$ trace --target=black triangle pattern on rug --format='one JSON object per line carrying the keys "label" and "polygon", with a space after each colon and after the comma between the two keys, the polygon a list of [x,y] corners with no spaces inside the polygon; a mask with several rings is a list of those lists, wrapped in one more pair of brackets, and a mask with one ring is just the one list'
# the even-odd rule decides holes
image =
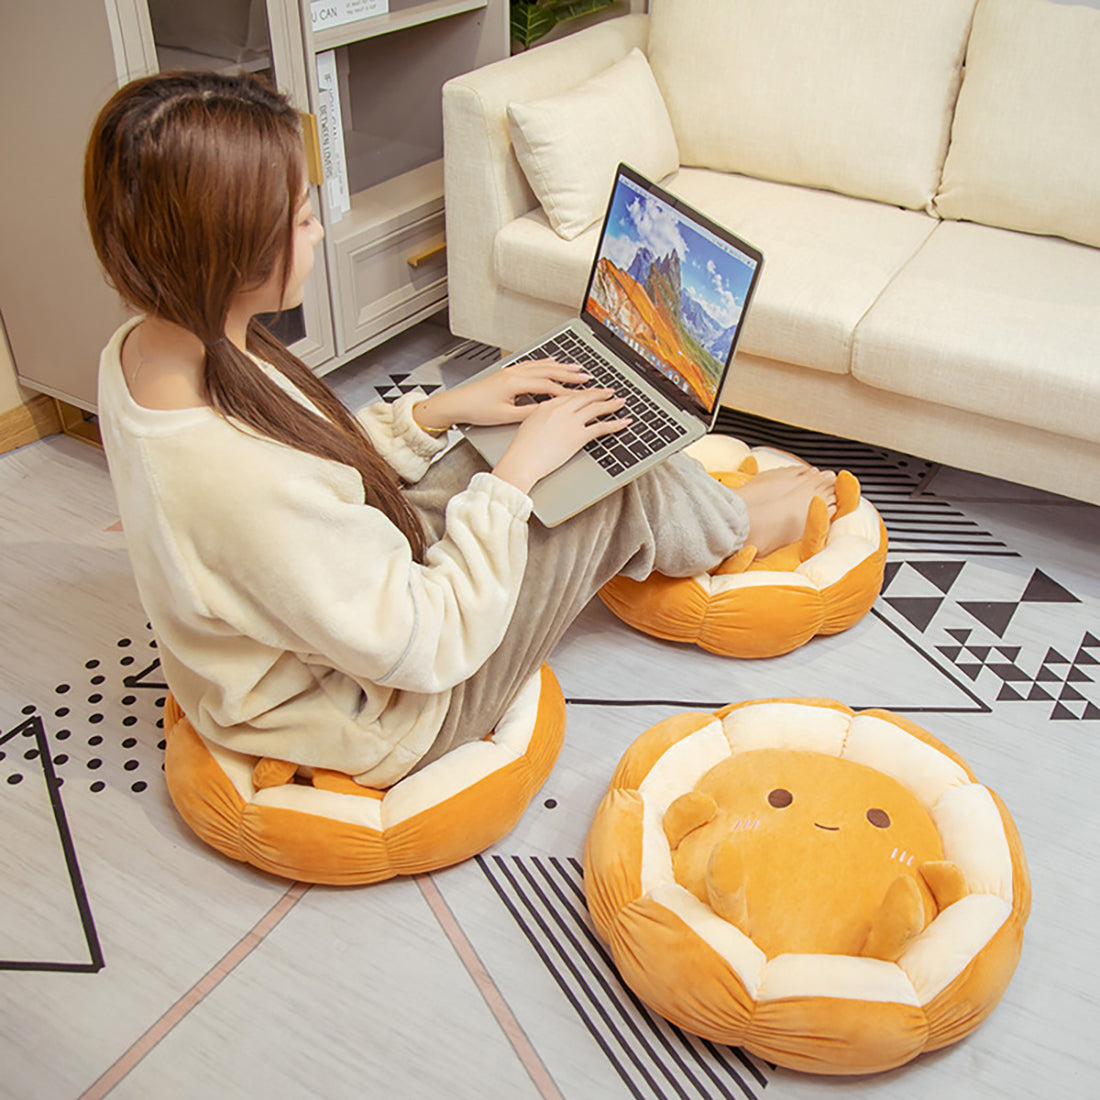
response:
{"label": "black triangle pattern on rug", "polygon": [[995,634],[1002,638],[1021,603],[1081,603],[1080,599],[1048,576],[1041,570],[1035,569],[1019,601],[986,601],[960,602],[960,606]]}
{"label": "black triangle pattern on rug", "polygon": [[949,592],[965,566],[965,562],[951,561],[908,562],[908,564],[945,594]]}
{"label": "black triangle pattern on rug", "polygon": [[899,597],[893,598],[887,597],[885,602],[893,608],[922,633],[924,633],[935,616],[943,602],[942,598],[930,597]]}
{"label": "black triangle pattern on rug", "polygon": [[1100,718],[1100,698],[1089,689],[1099,678],[1095,674],[1100,665],[1100,640],[1088,631],[1076,647],[1050,645],[1034,673],[1035,653],[1028,663],[1023,646],[1004,641],[1020,608],[1026,605],[1082,603],[1079,598],[1039,569],[1034,569],[1018,600],[955,600],[950,594],[966,569],[966,563],[954,561],[888,561],[884,574],[881,600],[922,635],[934,634],[933,622],[942,609],[946,618],[953,608],[961,609],[985,629],[943,625],[942,632],[951,641],[933,646],[969,683],[977,684],[984,673],[992,677],[991,689],[997,702],[1029,702],[1050,705],[1050,720],[1095,720]]}
{"label": "black triangle pattern on rug", "polygon": [[1018,607],[1017,603],[1001,601],[966,601],[959,604],[966,611],[999,637],[1003,637]]}
{"label": "black triangle pattern on rug", "polygon": [[[408,393],[413,392],[418,389],[428,395],[441,388],[441,384],[421,382],[415,383],[407,383],[403,381],[408,375],[392,376],[389,382],[374,387],[377,393],[382,400],[392,401]],[[401,382],[394,381],[398,376],[402,378]]]}
{"label": "black triangle pattern on rug", "polygon": [[911,576],[898,578],[903,568],[914,571],[921,579],[918,583],[927,591],[929,585],[938,591],[938,595],[884,595],[885,602],[901,615],[921,633],[925,632],[944,602],[944,598],[950,591],[965,567],[965,562],[932,560],[928,561],[889,561],[885,568],[882,589],[884,594],[898,581],[898,588],[904,591]]}
{"label": "black triangle pattern on rug", "polygon": [[1081,603],[1079,599],[1040,570],[1036,569],[1024,593],[1021,597],[1021,602],[1056,602]]}
{"label": "black triangle pattern on rug", "polygon": [[900,569],[908,563],[900,561],[888,561],[885,565],[881,592],[886,592],[889,588],[894,578]]}
{"label": "black triangle pattern on rug", "polygon": [[1100,706],[1084,692],[1097,681],[1093,673],[1100,665],[1100,647],[1100,641],[1093,634],[1086,632],[1072,661],[1050,646],[1036,673],[1030,675],[1018,662],[1023,647],[1013,646],[967,644],[974,631],[950,630],[948,634],[961,644],[936,646],[937,650],[972,682],[976,682],[983,671],[990,671],[1002,682],[996,698],[997,702],[1039,702],[1053,705],[1049,716],[1050,720],[1100,720]]}
{"label": "black triangle pattern on rug", "polygon": [[[1100,706],[1071,684],[1085,685],[1095,683],[1095,678],[1089,670],[1100,665],[1100,657],[1088,651],[1095,649],[1100,651],[1100,641],[1090,632],[1086,632],[1064,677],[1063,685],[1051,718],[1057,720],[1100,720]],[[1060,658],[1058,664],[1065,664]]]}

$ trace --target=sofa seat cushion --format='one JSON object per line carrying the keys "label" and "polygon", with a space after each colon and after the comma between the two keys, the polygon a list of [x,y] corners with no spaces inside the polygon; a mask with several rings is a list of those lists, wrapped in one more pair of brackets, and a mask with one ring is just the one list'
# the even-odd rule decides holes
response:
{"label": "sofa seat cushion", "polygon": [[[855,328],[897,271],[911,259],[938,223],[924,214],[835,194],[701,169],[682,169],[663,183],[665,187],[764,252],[763,270],[739,347],[742,352],[834,373],[848,373]],[[597,224],[572,241],[561,240],[539,208],[503,227],[496,239],[495,262],[499,282],[511,290],[580,309],[601,226]]]}
{"label": "sofa seat cushion", "polygon": [[680,148],[681,163],[832,190],[918,209],[928,206],[936,190],[946,150],[974,0],[910,0],[906,3],[860,0],[652,0],[649,52],[653,73],[664,96]]}
{"label": "sofa seat cushion", "polygon": [[968,50],[965,80],[960,93],[942,185],[934,203],[943,217],[1062,237],[1100,247],[1100,12],[1078,5],[1064,5],[1034,0],[979,0]]}
{"label": "sofa seat cushion", "polygon": [[1083,439],[1100,441],[1100,303],[1100,251],[1056,238],[1029,235],[960,222],[944,222],[892,283],[857,329],[852,374],[862,382],[910,397]]}
{"label": "sofa seat cushion", "polygon": [[564,239],[554,230],[544,210],[539,207],[514,220],[500,230],[494,242],[494,267],[498,281],[504,287],[538,299],[544,299],[575,309],[579,309],[586,287],[602,224],[602,220],[571,240]]}

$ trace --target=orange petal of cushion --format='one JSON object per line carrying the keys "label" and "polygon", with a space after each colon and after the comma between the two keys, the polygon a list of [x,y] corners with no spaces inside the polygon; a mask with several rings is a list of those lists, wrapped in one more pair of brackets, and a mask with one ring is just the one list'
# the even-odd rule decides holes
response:
{"label": "orange petal of cushion", "polygon": [[297,765],[291,762],[266,757],[257,761],[253,771],[252,781],[255,787],[259,789],[275,786],[280,786],[292,781],[297,772]]}

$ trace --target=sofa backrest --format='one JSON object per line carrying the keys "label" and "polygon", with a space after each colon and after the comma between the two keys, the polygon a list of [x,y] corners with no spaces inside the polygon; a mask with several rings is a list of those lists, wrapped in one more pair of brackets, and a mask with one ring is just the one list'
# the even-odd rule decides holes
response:
{"label": "sofa backrest", "polygon": [[1045,0],[979,0],[967,52],[965,76],[956,110],[949,153],[935,207],[940,217],[967,220],[1033,233],[1060,236],[1100,248],[1100,10]]}
{"label": "sofa backrest", "polygon": [[940,180],[975,0],[651,0],[649,60],[669,111],[684,164],[835,191],[915,209],[930,208]]}

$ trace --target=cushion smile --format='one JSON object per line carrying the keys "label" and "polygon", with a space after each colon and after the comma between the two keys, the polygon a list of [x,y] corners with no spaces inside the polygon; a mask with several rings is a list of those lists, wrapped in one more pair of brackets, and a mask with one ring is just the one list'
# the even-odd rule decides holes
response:
{"label": "cushion smile", "polygon": [[840,827],[828,826],[819,824],[815,822],[815,827],[825,830],[832,831],[838,831]]}

